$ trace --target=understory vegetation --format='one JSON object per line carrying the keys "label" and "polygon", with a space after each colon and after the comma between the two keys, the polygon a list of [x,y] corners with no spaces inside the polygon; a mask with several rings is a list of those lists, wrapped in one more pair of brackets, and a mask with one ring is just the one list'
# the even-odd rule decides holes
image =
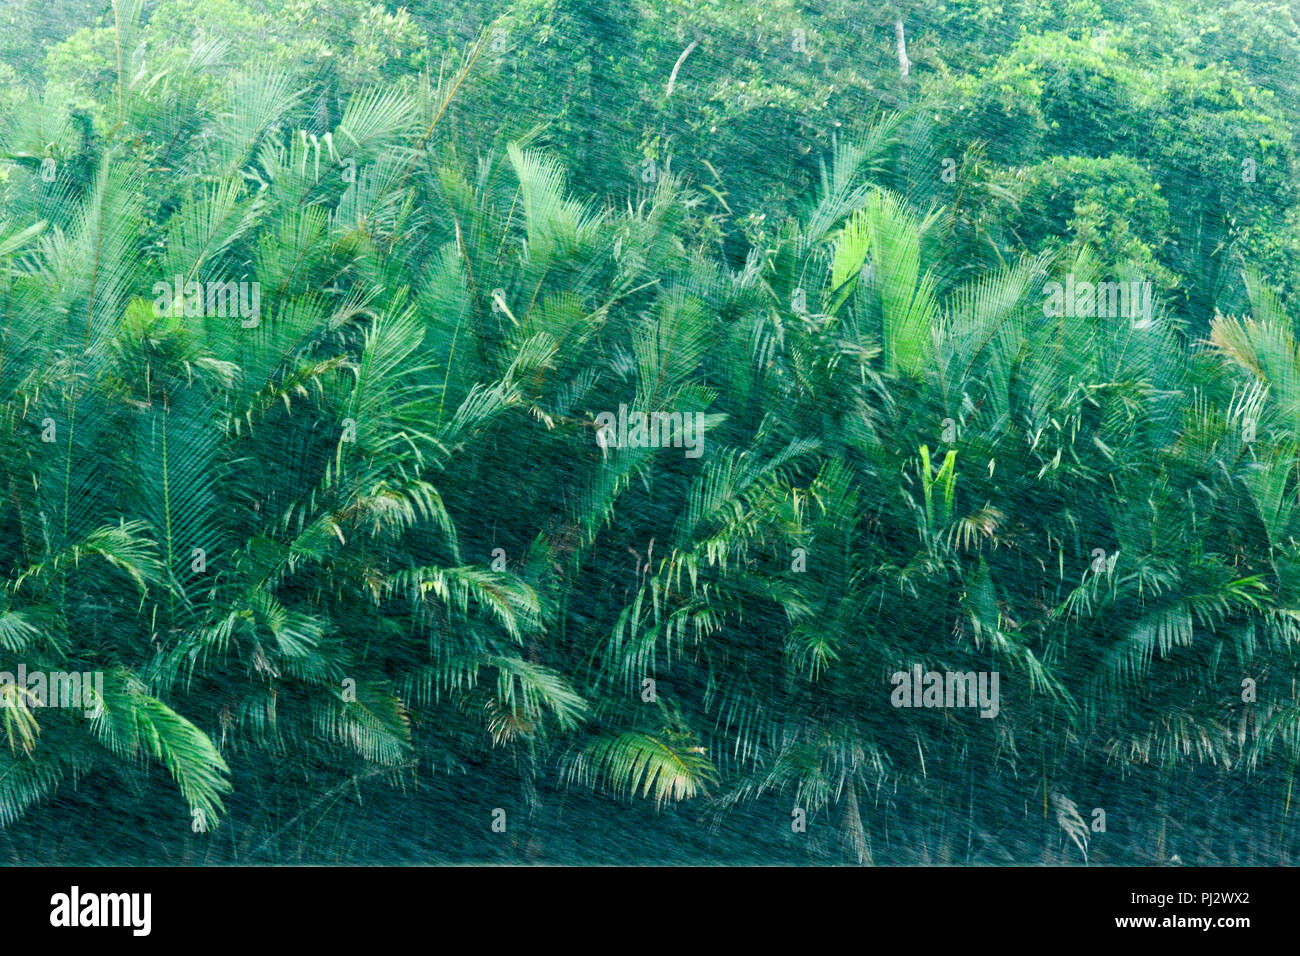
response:
{"label": "understory vegetation", "polygon": [[[1292,5],[1242,1],[1209,11],[1185,0],[912,4],[429,0],[401,7],[355,0],[13,0],[0,68],[0,672],[96,674],[83,706],[43,706],[27,686],[0,678],[0,858],[9,863],[1113,863],[1290,864],[1297,858],[1292,793],[1300,752],[1300,353],[1293,316],[1300,266],[1295,190],[1299,36]],[[958,706],[898,706],[895,676],[921,672],[998,675],[996,714]],[[601,424],[627,412],[664,414],[657,436]]]}

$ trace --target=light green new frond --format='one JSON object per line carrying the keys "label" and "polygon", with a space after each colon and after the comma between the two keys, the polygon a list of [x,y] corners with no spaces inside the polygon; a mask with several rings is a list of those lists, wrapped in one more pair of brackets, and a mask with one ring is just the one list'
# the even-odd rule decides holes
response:
{"label": "light green new frond", "polygon": [[529,259],[536,265],[543,265],[556,256],[567,256],[579,250],[593,238],[602,218],[600,214],[587,209],[581,202],[565,198],[565,176],[562,168],[556,159],[534,150],[524,150],[512,143],[508,150],[509,158],[519,180],[523,203]]}
{"label": "light green new frond", "polygon": [[589,786],[607,785],[617,796],[639,796],[646,798],[653,792],[656,808],[661,808],[666,801],[681,802],[699,796],[714,778],[714,768],[700,747],[688,745],[688,740],[677,741],[643,731],[603,735],[581,750],[574,758],[568,774],[569,780]]}

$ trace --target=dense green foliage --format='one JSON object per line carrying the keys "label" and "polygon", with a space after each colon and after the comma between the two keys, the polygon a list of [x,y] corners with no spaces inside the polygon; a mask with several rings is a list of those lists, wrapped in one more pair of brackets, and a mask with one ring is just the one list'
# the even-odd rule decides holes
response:
{"label": "dense green foliage", "polygon": [[[1300,351],[1290,304],[1300,285],[1296,126],[1300,35],[1290,5],[1243,0],[1224,10],[1173,0],[913,4],[420,0],[401,10],[361,0],[10,0],[0,72],[0,670],[101,672],[95,708],[41,707],[17,684],[0,684],[0,854],[9,863],[535,860],[554,862],[1294,862],[1298,835],[1289,811],[1300,746]],[[891,675],[912,669],[1000,674],[999,712],[894,706]],[[611,447],[597,417],[624,407],[701,416],[699,447]],[[1049,315],[1043,303],[1065,281],[1149,283],[1153,315]],[[243,283],[258,307],[239,315],[158,298],[175,284]]]}

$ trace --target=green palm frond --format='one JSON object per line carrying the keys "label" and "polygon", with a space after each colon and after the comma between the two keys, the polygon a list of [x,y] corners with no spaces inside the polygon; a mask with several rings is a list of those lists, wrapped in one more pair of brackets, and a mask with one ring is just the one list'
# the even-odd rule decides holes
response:
{"label": "green palm frond", "polygon": [[121,755],[134,755],[142,751],[160,761],[175,780],[190,809],[203,811],[209,824],[215,825],[223,813],[222,796],[230,791],[229,767],[206,734],[163,702],[147,694],[143,684],[133,675],[121,669],[113,669],[105,674],[103,696],[97,701],[94,714],[90,719],[92,733],[110,750]]}
{"label": "green palm frond", "polygon": [[653,793],[657,809],[669,801],[676,803],[702,795],[714,777],[713,767],[698,745],[691,745],[689,738],[680,740],[643,732],[625,732],[617,734],[603,735],[575,754],[567,778],[586,786],[606,785],[618,796],[635,796],[639,789],[641,798],[648,798]]}

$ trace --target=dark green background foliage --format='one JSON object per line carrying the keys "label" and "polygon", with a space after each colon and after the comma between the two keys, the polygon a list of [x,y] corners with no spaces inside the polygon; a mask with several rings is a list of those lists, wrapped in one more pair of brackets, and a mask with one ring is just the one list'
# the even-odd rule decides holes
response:
{"label": "dark green background foliage", "polygon": [[[1292,317],[1300,276],[1296,191],[1299,33],[1292,3],[994,2],[415,0],[405,8],[359,0],[9,0],[0,19],[0,670],[102,672],[100,711],[36,706],[14,686],[0,688],[0,859],[14,863],[441,862],[1294,863],[1299,834],[1290,811],[1300,749],[1300,354]],[[891,674],[913,667],[1000,674],[1000,712],[891,706]],[[600,447],[596,416],[623,406],[703,415],[704,450]],[[1149,281],[1155,318],[1044,315],[1048,282]],[[154,288],[181,281],[257,283],[258,321],[156,308]]]}

